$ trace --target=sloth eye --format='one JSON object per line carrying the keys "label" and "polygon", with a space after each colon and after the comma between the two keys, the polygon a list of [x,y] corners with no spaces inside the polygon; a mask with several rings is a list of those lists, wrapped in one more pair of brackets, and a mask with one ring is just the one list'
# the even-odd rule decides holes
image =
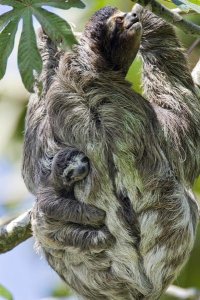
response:
{"label": "sloth eye", "polygon": [[124,20],[124,17],[116,17],[116,19],[115,20],[117,24],[122,24]]}

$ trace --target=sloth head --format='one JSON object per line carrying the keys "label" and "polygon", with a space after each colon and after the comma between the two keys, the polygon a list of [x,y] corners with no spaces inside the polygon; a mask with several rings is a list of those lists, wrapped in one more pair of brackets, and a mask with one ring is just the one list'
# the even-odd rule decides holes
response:
{"label": "sloth head", "polygon": [[82,180],[88,175],[90,166],[89,165],[89,160],[85,155],[83,152],[77,150],[77,149],[73,148],[72,147],[70,151],[68,148],[61,150],[57,153],[53,159],[52,166],[52,174],[51,174],[54,184],[59,188],[63,189],[63,188],[72,186],[75,182]]}
{"label": "sloth head", "polygon": [[142,31],[142,27],[139,18],[139,14],[134,8],[131,12],[127,13],[122,12],[115,8],[108,6],[96,12],[91,18],[85,28],[83,36],[87,38],[87,42],[94,52],[101,55],[108,67],[112,68],[114,70],[118,71],[127,72],[139,49]]}

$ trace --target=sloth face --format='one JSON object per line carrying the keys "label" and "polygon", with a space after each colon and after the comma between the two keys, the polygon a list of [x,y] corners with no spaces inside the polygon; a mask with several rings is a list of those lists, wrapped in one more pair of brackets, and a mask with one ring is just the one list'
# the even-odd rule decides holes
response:
{"label": "sloth face", "polygon": [[69,186],[76,182],[77,181],[83,180],[88,174],[89,170],[89,160],[83,153],[79,152],[78,154],[75,154],[69,158],[67,162],[63,169],[63,172],[61,176],[63,181],[63,183],[65,186]]}
{"label": "sloth face", "polygon": [[86,37],[89,37],[90,45],[92,45],[94,51],[101,53],[109,66],[114,70],[118,71],[127,72],[139,49],[142,31],[142,26],[140,22],[139,14],[134,8],[131,12],[127,13],[122,12],[115,8],[109,7],[105,7],[95,13],[86,26],[85,33]]}
{"label": "sloth face", "polygon": [[120,70],[126,74],[137,53],[139,49],[142,31],[142,26],[139,19],[139,15],[134,11],[128,13],[124,13],[120,11],[117,11],[107,20],[106,25],[107,28],[105,42],[104,46],[109,59],[113,65],[113,69],[117,71]]}
{"label": "sloth face", "polygon": [[62,188],[71,186],[76,182],[82,180],[88,175],[90,166],[89,165],[89,160],[85,155],[84,153],[72,148],[72,149],[67,148],[58,152],[55,156],[53,160],[52,167],[52,175],[54,179],[54,182],[57,183],[57,186]]}
{"label": "sloth face", "polygon": [[113,44],[112,43],[116,45],[121,43],[125,45],[125,43],[128,45],[127,43],[131,43],[131,45],[134,45],[138,40],[140,41],[142,27],[139,19],[139,15],[133,10],[133,11],[128,13],[124,13],[120,11],[118,11],[111,16],[107,21],[106,23],[107,29],[107,37],[111,44]]}

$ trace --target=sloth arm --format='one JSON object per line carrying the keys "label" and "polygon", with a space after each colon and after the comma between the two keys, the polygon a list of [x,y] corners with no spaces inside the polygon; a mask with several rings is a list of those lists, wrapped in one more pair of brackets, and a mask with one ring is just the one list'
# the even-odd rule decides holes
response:
{"label": "sloth arm", "polygon": [[49,219],[51,224],[56,224],[53,226],[49,226],[49,230],[45,231],[50,233],[45,236],[45,238],[51,239],[51,243],[57,244],[57,246],[71,246],[80,248],[83,250],[101,250],[106,249],[114,243],[114,238],[104,224],[105,216],[105,211],[98,209],[94,206],[83,203],[75,199],[73,195],[69,193],[64,196],[59,196],[53,187],[46,187],[44,188],[40,188],[37,194],[37,207],[47,220],[46,225],[48,229]]}
{"label": "sloth arm", "polygon": [[57,47],[40,28],[38,32],[38,47],[41,55],[43,66],[42,71],[38,79],[36,78],[34,86],[34,93],[30,97],[27,110],[25,126],[25,131],[23,153],[23,157],[22,176],[29,191],[35,195],[40,180],[39,175],[43,169],[45,173],[50,173],[50,167],[48,170],[49,160],[47,153],[48,143],[51,143],[53,139],[50,135],[50,127],[47,120],[46,107],[46,95],[54,79],[55,74],[58,67],[60,56],[61,55]]}
{"label": "sloth arm", "polygon": [[[55,226],[51,226],[50,226],[48,234],[43,238],[48,241],[47,246],[52,245],[56,248],[61,249],[68,247],[73,247],[78,248],[82,251],[86,250],[95,251],[99,252],[107,249],[111,247],[115,241],[115,238],[111,235],[106,226],[96,229],[92,227],[80,225],[72,223],[67,224],[65,223],[59,222],[59,224],[54,221],[51,220],[51,225],[55,222]],[[46,226],[48,230],[48,222]]]}
{"label": "sloth arm", "polygon": [[53,186],[49,186],[47,187],[43,187],[38,190],[37,195],[37,199],[38,205],[44,214],[56,220],[59,220],[76,223],[84,225],[98,226],[104,224],[106,214],[102,209],[98,209],[94,206],[80,201],[75,198],[73,192],[67,192],[63,195],[57,193]]}
{"label": "sloth arm", "polygon": [[[111,235],[106,226],[99,227],[98,229],[90,226],[85,225],[85,226],[79,224],[71,223],[53,219],[49,217],[41,212],[36,205],[33,209],[32,216],[32,222],[34,230],[37,236],[39,236],[42,241],[43,246],[49,249],[56,249],[65,250],[66,247],[74,247],[82,251],[87,250],[91,250],[99,252],[107,249],[112,246],[115,241],[114,237]],[[35,227],[35,219],[40,220]]]}
{"label": "sloth arm", "polygon": [[188,68],[186,58],[176,37],[173,27],[149,11],[144,10],[142,14],[143,33],[140,50],[143,63],[143,84],[145,96],[152,105],[159,121],[164,135],[169,159],[171,164],[178,175],[191,184],[200,172],[200,104],[191,75]]}

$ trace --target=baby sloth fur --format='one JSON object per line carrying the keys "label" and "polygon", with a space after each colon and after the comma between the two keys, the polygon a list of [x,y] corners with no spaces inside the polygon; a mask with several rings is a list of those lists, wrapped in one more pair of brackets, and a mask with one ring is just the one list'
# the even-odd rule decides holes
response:
{"label": "baby sloth fur", "polygon": [[[107,247],[112,244],[114,237],[109,232],[103,222],[105,218],[105,212],[102,210],[98,210],[92,205],[87,205],[83,202],[76,200],[74,193],[74,187],[75,183],[85,178],[88,174],[90,166],[89,165],[89,159],[85,156],[83,152],[78,151],[78,149],[68,147],[61,150],[54,156],[52,163],[51,172],[47,180],[41,181],[40,186],[37,191],[38,206],[40,211],[48,219],[58,220],[60,222],[64,222],[65,226],[64,238],[65,242],[68,246],[79,247],[83,250],[92,250],[99,249],[99,247]],[[56,240],[57,235],[55,235],[50,238]],[[78,224],[82,224],[81,229]]]}
{"label": "baby sloth fur", "polygon": [[[28,107],[24,148],[23,175],[26,185],[37,198],[32,214],[32,229],[38,248],[43,250],[48,262],[66,283],[84,299],[91,300],[134,300],[145,299],[156,300],[173,280],[186,261],[193,246],[198,218],[198,207],[190,189],[200,170],[200,103],[187,64],[184,54],[171,25],[136,4],[132,12],[124,13],[115,8],[105,7],[94,14],[87,24],[79,44],[74,47],[72,52],[63,53],[58,51],[55,45],[44,33],[40,34],[40,48],[43,59],[43,71],[40,79],[43,83],[43,92],[36,91],[31,97]],[[143,77],[144,97],[136,93],[125,79],[128,70],[138,51],[143,61]],[[84,164],[85,169],[81,171],[74,161]]]}

